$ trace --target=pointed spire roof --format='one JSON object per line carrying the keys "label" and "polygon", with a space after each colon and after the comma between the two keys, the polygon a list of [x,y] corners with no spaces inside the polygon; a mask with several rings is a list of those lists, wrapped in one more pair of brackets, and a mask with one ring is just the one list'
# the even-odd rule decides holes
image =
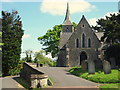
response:
{"label": "pointed spire roof", "polygon": [[69,7],[69,3],[67,3],[67,7],[65,19],[62,25],[72,25],[70,18],[70,12]]}
{"label": "pointed spire roof", "polygon": [[82,15],[82,19],[79,21],[78,25],[85,23],[86,22],[89,26],[89,24],[84,15]]}

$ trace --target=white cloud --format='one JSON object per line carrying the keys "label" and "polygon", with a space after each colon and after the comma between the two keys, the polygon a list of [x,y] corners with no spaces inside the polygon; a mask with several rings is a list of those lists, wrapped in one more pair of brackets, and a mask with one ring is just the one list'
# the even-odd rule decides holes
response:
{"label": "white cloud", "polygon": [[22,39],[29,38],[31,36],[28,34],[24,34],[22,37]]}
{"label": "white cloud", "polygon": [[110,12],[106,13],[103,17],[99,17],[105,19],[106,19],[106,16],[110,17],[110,14],[115,14],[113,13],[117,14],[119,12]]}
{"label": "white cloud", "polygon": [[96,18],[93,18],[89,19],[89,24],[95,26],[96,25],[96,21],[99,19]]}
{"label": "white cloud", "polygon": [[51,59],[52,59],[51,53],[50,53],[44,56],[46,56],[47,57]]}
{"label": "white cloud", "polygon": [[[0,0],[1,2],[42,2],[43,0]],[[89,2],[119,2],[119,0],[84,0]],[[65,1],[65,0],[56,0],[56,1]],[[49,1],[51,1],[49,0]],[[67,0],[66,0],[67,1]]]}
{"label": "white cloud", "polygon": [[1,2],[12,2],[12,0],[1,0]]}
{"label": "white cloud", "polygon": [[92,18],[88,20],[90,21],[88,21],[90,25],[96,26],[94,25],[98,24],[95,22],[99,20],[97,19],[102,19],[100,18],[106,19],[106,16],[110,17],[110,14],[115,14],[113,13],[117,14],[119,12],[110,12],[106,13],[104,16],[97,18]]}
{"label": "white cloud", "polygon": [[[44,52],[43,54],[44,56],[49,58],[52,59],[51,53],[48,53],[47,56]],[[33,50],[32,49],[33,53],[41,51],[42,50]]]}
{"label": "white cloud", "polygon": [[66,10],[67,4],[67,2],[69,2],[70,12],[72,15],[74,13],[87,12],[96,7],[93,5],[92,5],[86,1],[84,0],[63,0],[65,1],[60,0],[62,1],[58,0],[59,1],[53,0],[43,0],[42,5],[41,3],[40,10],[44,13],[49,13],[53,15],[64,15]]}

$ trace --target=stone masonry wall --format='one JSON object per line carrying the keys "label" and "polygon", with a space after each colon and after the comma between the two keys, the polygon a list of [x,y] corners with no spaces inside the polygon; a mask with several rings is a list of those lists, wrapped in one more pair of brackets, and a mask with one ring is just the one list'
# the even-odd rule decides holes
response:
{"label": "stone masonry wall", "polygon": [[31,88],[38,88],[43,87],[47,85],[47,81],[48,77],[49,76],[45,75],[46,74],[42,72],[34,67],[33,67],[28,63],[25,62],[23,65],[23,68],[20,74],[20,77],[26,80]]}

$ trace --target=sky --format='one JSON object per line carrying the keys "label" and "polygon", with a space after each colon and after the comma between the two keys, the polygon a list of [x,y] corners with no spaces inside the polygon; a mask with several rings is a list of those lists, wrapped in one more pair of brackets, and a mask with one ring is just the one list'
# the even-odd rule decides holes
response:
{"label": "sky", "polygon": [[[118,0],[107,0],[104,2],[106,0],[92,0],[89,2],[90,0],[60,0],[39,0],[19,0],[2,0],[2,2],[0,2],[0,10],[12,12],[12,10],[17,10],[21,18],[22,23],[23,25],[24,35],[22,38],[22,52],[24,52],[26,50],[30,50],[28,49],[35,51],[41,50],[43,47],[37,39],[39,37],[43,35],[47,32],[48,29],[51,29],[56,25],[62,24],[64,20],[66,11],[67,3],[68,1],[69,3],[70,10],[71,16],[71,20],[76,23],[80,23],[79,22],[81,18],[83,14],[84,15],[88,21],[90,25],[96,25],[96,21],[100,18],[105,18],[105,15],[109,16],[111,12],[112,13],[117,13],[118,11]],[[25,57],[24,53],[22,53],[21,56],[21,57]],[[50,58],[50,55],[49,56]]]}

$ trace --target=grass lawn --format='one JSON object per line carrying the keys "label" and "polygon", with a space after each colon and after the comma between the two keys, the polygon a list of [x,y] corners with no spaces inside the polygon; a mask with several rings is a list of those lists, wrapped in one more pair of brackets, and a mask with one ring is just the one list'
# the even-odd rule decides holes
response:
{"label": "grass lawn", "polygon": [[99,88],[105,90],[103,89],[109,88],[107,89],[112,88],[112,90],[117,90],[118,88],[119,85],[120,87],[120,83],[114,83],[110,84],[105,84],[100,86]]}
{"label": "grass lawn", "polygon": [[49,86],[53,86],[55,84],[54,80],[50,77],[48,79],[48,84]]}
{"label": "grass lawn", "polygon": [[94,73],[96,74],[90,74],[86,71],[81,71],[83,70],[79,67],[74,67],[69,70],[70,73],[85,79],[98,83],[105,84],[105,86],[101,86],[101,88],[107,87],[107,88],[111,86],[114,87],[118,88],[118,82],[120,85],[120,78],[119,80],[118,75],[119,71],[115,69],[112,70],[110,74],[103,74],[105,73],[99,70]]}

